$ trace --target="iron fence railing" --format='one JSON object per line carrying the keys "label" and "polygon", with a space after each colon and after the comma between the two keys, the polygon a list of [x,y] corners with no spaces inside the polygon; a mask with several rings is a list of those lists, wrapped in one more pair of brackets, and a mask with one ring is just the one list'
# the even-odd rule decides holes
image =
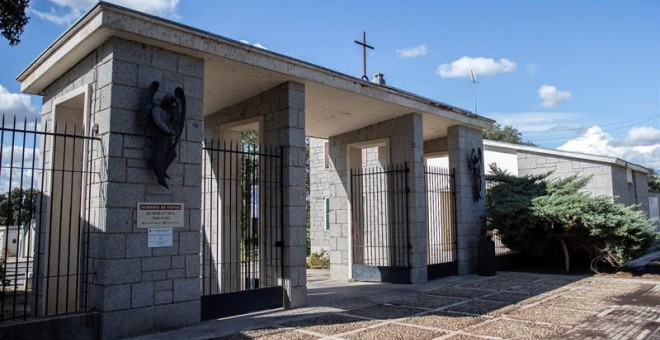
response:
{"label": "iron fence railing", "polygon": [[0,125],[0,237],[0,276],[2,285],[0,293],[0,322],[66,314],[87,310],[88,304],[87,297],[90,269],[88,258],[89,231],[94,225],[91,212],[91,194],[89,182],[97,172],[94,165],[99,149],[96,145],[98,138],[84,136],[84,130],[74,124],[40,125],[37,121],[30,123],[24,120],[21,128],[14,117],[13,123],[6,122],[4,116]]}
{"label": "iron fence railing", "polygon": [[456,231],[455,208],[454,173],[446,168],[427,166],[425,169],[427,212],[427,264],[430,265],[452,262],[457,260]]}
{"label": "iron fence railing", "polygon": [[206,142],[203,148],[202,219],[204,238],[202,254],[202,295],[211,295],[282,286],[283,230],[282,161],[281,150],[262,152],[256,146],[232,143]]}
{"label": "iron fence railing", "polygon": [[397,267],[409,267],[408,194],[408,188],[407,184],[409,170],[406,163],[382,166],[351,169],[350,173],[351,181],[352,239],[353,264],[372,266]]}

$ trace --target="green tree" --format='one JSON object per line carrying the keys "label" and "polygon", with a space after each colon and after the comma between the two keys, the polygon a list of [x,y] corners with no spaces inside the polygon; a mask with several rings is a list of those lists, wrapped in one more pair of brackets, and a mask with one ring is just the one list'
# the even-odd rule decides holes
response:
{"label": "green tree", "polygon": [[648,187],[649,191],[660,192],[660,175],[659,175],[653,171],[648,177]]}
{"label": "green tree", "polygon": [[30,18],[25,14],[29,4],[29,0],[0,0],[0,30],[4,38],[8,40],[10,46],[17,45],[20,41],[20,36],[22,35],[25,26],[28,22]]}
{"label": "green tree", "polygon": [[606,263],[615,269],[624,266],[630,259],[643,254],[656,237],[651,221],[633,205],[627,206],[613,202],[610,197],[593,197],[579,191],[589,182],[590,178],[574,176],[559,180],[547,181],[548,175],[516,177],[497,169],[493,169],[493,175],[488,179],[499,183],[487,192],[487,225],[489,229],[497,229],[503,243],[511,249],[532,254],[539,257],[563,253],[566,271],[570,270],[570,250],[581,250],[588,254],[592,270],[596,271],[598,263]]}
{"label": "green tree", "polygon": [[521,144],[525,145],[536,146],[536,145],[530,142],[524,142],[522,139],[522,135],[519,130],[510,125],[503,126],[499,123],[495,123],[492,129],[484,132],[483,137],[485,139],[504,142],[516,144]]}
{"label": "green tree", "polygon": [[36,211],[36,205],[39,192],[35,189],[27,189],[13,188],[10,193],[4,193],[0,194],[0,225],[6,226],[9,225],[29,225]]}

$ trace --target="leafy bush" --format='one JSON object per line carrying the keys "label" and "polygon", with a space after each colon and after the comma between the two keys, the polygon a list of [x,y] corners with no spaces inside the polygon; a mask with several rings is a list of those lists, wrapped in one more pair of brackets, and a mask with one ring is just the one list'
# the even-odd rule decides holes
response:
{"label": "leafy bush", "polygon": [[627,206],[613,202],[610,197],[593,197],[579,191],[589,182],[590,178],[574,176],[559,180],[547,181],[550,173],[537,176],[516,177],[498,169],[493,169],[493,174],[487,179],[498,183],[487,192],[487,225],[489,230],[497,229],[503,243],[512,250],[529,253],[537,257],[548,256],[558,253],[563,253],[566,270],[570,269],[570,249],[581,250],[588,254],[592,270],[597,271],[596,265],[604,262],[615,268],[623,267],[630,259],[643,254],[657,236],[653,232],[653,225],[645,214],[637,210],[635,206]]}
{"label": "leafy bush", "polygon": [[330,260],[328,252],[324,250],[317,252],[313,252],[307,257],[306,261],[306,265],[308,269],[330,269]]}

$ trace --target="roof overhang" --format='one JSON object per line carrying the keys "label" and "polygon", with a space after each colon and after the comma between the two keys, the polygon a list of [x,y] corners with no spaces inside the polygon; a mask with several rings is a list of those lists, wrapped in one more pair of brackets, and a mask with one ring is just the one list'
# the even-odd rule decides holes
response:
{"label": "roof overhang", "polygon": [[583,153],[564,151],[559,150],[542,148],[524,145],[515,144],[489,140],[483,140],[485,150],[491,150],[495,151],[504,150],[521,151],[538,154],[568,158],[615,165],[641,172],[648,173],[654,172],[649,168],[614,157],[610,157]]}
{"label": "roof overhang", "polygon": [[463,125],[482,130],[491,128],[494,121],[465,110],[391,87],[372,83],[315,65],[187,26],[108,3],[100,2],[53,43],[18,76],[23,93],[40,94],[51,84],[86,56],[112,37],[116,37],[140,42],[205,60],[203,115],[208,115],[246,99],[285,81],[299,82],[306,85],[306,129],[309,136],[325,138],[411,113],[418,113],[423,116],[424,140],[446,136],[446,127],[454,125]]}

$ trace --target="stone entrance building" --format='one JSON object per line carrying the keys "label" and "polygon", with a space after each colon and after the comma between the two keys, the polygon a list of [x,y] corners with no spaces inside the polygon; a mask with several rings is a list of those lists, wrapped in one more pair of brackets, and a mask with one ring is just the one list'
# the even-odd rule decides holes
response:
{"label": "stone entrance building", "polygon": [[[62,161],[87,174],[61,187],[71,187],[74,224],[88,224],[78,244],[65,250],[84,260],[88,270],[74,275],[75,296],[84,298],[59,312],[56,305],[51,313],[35,305],[32,316],[52,316],[74,311],[95,311],[103,338],[123,337],[179,327],[226,314],[214,310],[238,300],[245,304],[269,299],[279,306],[292,309],[306,304],[306,138],[309,138],[311,181],[311,234],[313,251],[329,251],[332,274],[336,278],[418,283],[433,278],[433,256],[451,252],[450,262],[459,275],[474,272],[476,244],[484,222],[485,204],[481,193],[483,165],[471,159],[483,149],[482,132],[494,122],[458,108],[383,85],[375,84],[209,33],[110,4],[100,3],[43,52],[19,77],[23,92],[43,95],[42,126],[78,125],[78,132],[95,140],[75,148],[81,161]],[[181,87],[186,91],[187,120],[174,161],[168,170],[169,190],[158,184],[146,156],[142,117],[144,91],[154,80],[161,84],[157,99]],[[171,245],[152,246],[147,228],[139,228],[138,203],[184,203],[183,224],[172,228]],[[58,166],[58,157],[66,148],[45,142],[42,149],[45,168]],[[449,168],[441,171],[425,166],[426,158],[448,155]],[[246,131],[256,131],[259,146],[251,149],[242,143]],[[51,230],[65,230],[67,224],[52,222],[42,227],[42,238]],[[39,261],[52,264],[52,249],[40,252]],[[36,278],[53,269],[43,264]],[[35,293],[47,301],[50,289]],[[435,241],[448,244],[447,249],[434,248]],[[43,195],[65,195],[55,189]],[[59,210],[56,202],[48,209]]]}

